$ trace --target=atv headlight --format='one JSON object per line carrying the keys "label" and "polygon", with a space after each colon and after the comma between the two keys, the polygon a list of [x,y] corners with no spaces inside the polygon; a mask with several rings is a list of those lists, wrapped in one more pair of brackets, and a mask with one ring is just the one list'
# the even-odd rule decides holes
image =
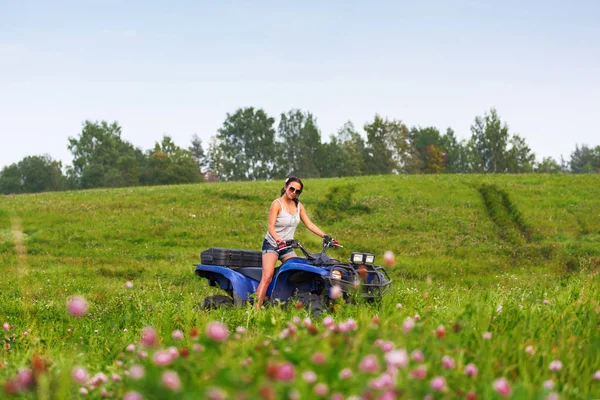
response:
{"label": "atv headlight", "polygon": [[375,258],[374,254],[366,253],[358,253],[356,252],[351,254],[351,262],[355,264],[373,264],[374,262],[374,258]]}
{"label": "atv headlight", "polygon": [[362,264],[363,262],[364,255],[361,253],[352,253],[351,256],[351,262],[353,262],[355,264]]}
{"label": "atv headlight", "polygon": [[342,275],[341,271],[337,270],[333,270],[332,273],[332,278],[336,279],[341,280],[342,276]]}

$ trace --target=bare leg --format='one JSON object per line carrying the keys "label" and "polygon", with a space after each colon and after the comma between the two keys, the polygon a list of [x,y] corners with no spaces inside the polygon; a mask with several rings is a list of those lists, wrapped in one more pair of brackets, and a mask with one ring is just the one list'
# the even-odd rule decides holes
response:
{"label": "bare leg", "polygon": [[274,253],[266,253],[262,255],[262,275],[261,280],[257,288],[256,293],[257,297],[256,310],[259,310],[266,295],[266,291],[272,280],[274,272],[275,265],[278,259],[278,255]]}

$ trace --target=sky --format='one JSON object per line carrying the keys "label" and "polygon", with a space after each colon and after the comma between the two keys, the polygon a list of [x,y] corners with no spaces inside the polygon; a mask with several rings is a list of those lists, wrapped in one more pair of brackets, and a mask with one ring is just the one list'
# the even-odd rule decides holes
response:
{"label": "sky", "polygon": [[450,126],[459,138],[469,139],[474,119],[495,107],[511,133],[523,136],[537,157],[569,158],[576,144],[600,145],[600,1],[493,1],[312,1],[165,1],[135,0],[22,1],[0,0],[0,168],[29,156],[46,154],[68,166],[72,161],[67,138],[79,136],[84,120],[119,122],[123,139],[146,151],[168,134],[179,147],[188,147],[195,133],[208,145],[227,115],[242,107],[261,108],[276,120],[281,113],[297,108],[315,115],[324,142],[349,120],[359,129],[377,115],[402,121],[408,126],[435,126],[443,132]]}

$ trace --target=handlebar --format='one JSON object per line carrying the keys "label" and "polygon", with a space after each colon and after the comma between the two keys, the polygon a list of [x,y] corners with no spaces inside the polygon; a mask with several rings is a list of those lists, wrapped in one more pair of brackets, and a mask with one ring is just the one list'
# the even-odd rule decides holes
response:
{"label": "handlebar", "polygon": [[304,254],[308,259],[319,260],[325,260],[326,254],[327,249],[331,247],[342,248],[344,247],[340,245],[335,243],[330,236],[326,235],[323,239],[323,247],[321,253],[316,257],[307,251],[304,247],[299,241],[294,239],[285,241],[286,246],[278,250],[281,251],[286,250],[292,248],[299,248]]}

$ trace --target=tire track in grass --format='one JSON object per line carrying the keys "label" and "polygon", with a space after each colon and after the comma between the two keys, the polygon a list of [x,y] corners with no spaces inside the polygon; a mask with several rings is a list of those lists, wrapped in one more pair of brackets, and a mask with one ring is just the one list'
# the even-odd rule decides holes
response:
{"label": "tire track in grass", "polygon": [[532,242],[532,229],[525,223],[521,214],[506,192],[498,188],[496,185],[482,184],[478,189],[484,203],[487,213],[490,218],[498,228],[501,239],[505,240],[514,244],[522,244]]}
{"label": "tire track in grass", "polygon": [[26,250],[21,220],[18,216],[11,216],[11,231],[17,259],[17,274],[19,279],[26,275],[27,275],[26,260]]}

